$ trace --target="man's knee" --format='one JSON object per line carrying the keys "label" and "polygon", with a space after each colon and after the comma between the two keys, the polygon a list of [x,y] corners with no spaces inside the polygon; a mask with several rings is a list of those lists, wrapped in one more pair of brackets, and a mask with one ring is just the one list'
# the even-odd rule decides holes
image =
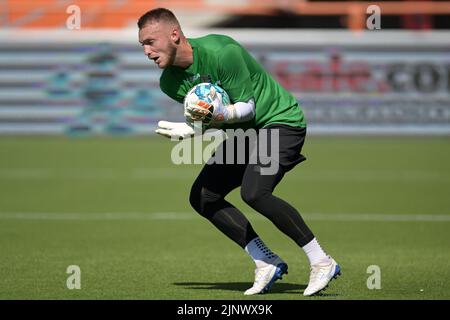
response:
{"label": "man's knee", "polygon": [[253,186],[245,187],[243,186],[241,189],[241,196],[244,202],[248,204],[249,206],[254,207],[265,198],[265,197],[270,196],[271,193],[261,189],[252,187]]}
{"label": "man's knee", "polygon": [[200,184],[194,183],[191,189],[189,200],[191,205],[194,209],[196,211],[203,216],[207,216],[209,211],[208,209],[223,198],[222,196],[209,190]]}
{"label": "man's knee", "polygon": [[198,188],[195,183],[194,184],[191,188],[190,194],[189,197],[189,201],[192,207],[195,211],[200,212],[201,210],[201,195],[200,197],[201,188]]}

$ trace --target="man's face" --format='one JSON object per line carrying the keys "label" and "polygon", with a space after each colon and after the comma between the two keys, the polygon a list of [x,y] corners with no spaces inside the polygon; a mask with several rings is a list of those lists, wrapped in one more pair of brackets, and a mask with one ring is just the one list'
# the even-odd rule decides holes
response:
{"label": "man's face", "polygon": [[172,65],[174,61],[176,53],[176,43],[179,39],[178,31],[168,23],[160,22],[147,23],[142,29],[139,30],[139,41],[144,48],[145,55],[150,59],[154,61],[159,68],[163,69],[170,65]]}

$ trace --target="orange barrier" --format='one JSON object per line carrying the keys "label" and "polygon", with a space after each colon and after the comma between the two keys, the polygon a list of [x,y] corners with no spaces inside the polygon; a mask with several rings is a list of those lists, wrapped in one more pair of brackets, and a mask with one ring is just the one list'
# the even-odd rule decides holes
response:
{"label": "orange barrier", "polygon": [[313,2],[301,0],[287,0],[281,1],[265,0],[249,0],[238,2],[232,2],[221,1],[216,3],[209,0],[126,0],[122,1],[102,0],[78,0],[63,2],[55,0],[21,0],[19,1],[8,1],[3,4],[6,9],[3,15],[6,19],[1,20],[1,27],[36,28],[59,28],[64,27],[69,14],[65,11],[70,4],[78,5],[81,9],[81,19],[83,28],[121,28],[134,25],[141,14],[153,8],[160,7],[166,7],[173,10],[177,13],[184,11],[201,14],[213,13],[267,15],[274,14],[280,10],[291,12],[300,15],[342,15],[348,17],[348,27],[355,29],[362,28],[365,20],[366,10],[370,5],[380,6],[382,15],[397,15],[426,14],[431,15],[450,14],[450,1],[435,2],[431,1],[418,1],[410,2],[404,1],[382,2],[361,1]]}

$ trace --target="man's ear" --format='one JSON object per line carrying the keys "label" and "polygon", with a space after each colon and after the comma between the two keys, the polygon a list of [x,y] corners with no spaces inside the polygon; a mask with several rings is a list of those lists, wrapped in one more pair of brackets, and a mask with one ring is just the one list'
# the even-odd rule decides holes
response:
{"label": "man's ear", "polygon": [[179,32],[178,28],[174,28],[172,29],[171,38],[173,42],[178,44],[180,40],[180,30]]}

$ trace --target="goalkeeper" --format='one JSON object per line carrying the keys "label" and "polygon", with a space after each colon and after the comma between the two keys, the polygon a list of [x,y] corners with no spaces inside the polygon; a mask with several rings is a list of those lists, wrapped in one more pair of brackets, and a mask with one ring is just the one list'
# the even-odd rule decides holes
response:
{"label": "goalkeeper", "polygon": [[[261,175],[261,163],[249,163],[248,158],[250,146],[246,144],[247,160],[246,164],[206,164],[193,184],[190,195],[190,203],[195,210],[248,253],[256,265],[254,284],[244,294],[249,295],[267,292],[274,282],[288,272],[288,266],[279,256],[271,251],[258,235],[242,212],[224,199],[235,188],[241,187],[241,196],[248,205],[267,218],[282,232],[293,240],[306,254],[311,266],[309,283],[303,294],[307,296],[316,294],[325,288],[331,280],[340,274],[340,267],[332,257],[325,253],[297,210],[288,203],[272,194],[274,189],[288,171],[306,159],[301,153],[306,133],[306,124],[302,110],[295,98],[273,79],[241,45],[229,37],[221,35],[210,35],[193,39],[184,36],[178,21],[172,12],[161,7],[145,13],[138,21],[139,41],[143,47],[145,55],[163,70],[160,80],[160,86],[163,92],[176,101],[182,102],[190,89],[198,83],[207,82],[219,84],[228,94],[232,103],[225,106],[215,100],[210,126],[223,129],[233,128],[278,130],[279,138],[278,171],[271,175]],[[191,137],[194,132],[191,126],[185,123],[173,123],[162,120],[156,132],[167,137]],[[210,106],[201,102],[185,107],[185,114],[189,122],[203,117]],[[224,155],[226,151],[225,140],[219,147]]]}

